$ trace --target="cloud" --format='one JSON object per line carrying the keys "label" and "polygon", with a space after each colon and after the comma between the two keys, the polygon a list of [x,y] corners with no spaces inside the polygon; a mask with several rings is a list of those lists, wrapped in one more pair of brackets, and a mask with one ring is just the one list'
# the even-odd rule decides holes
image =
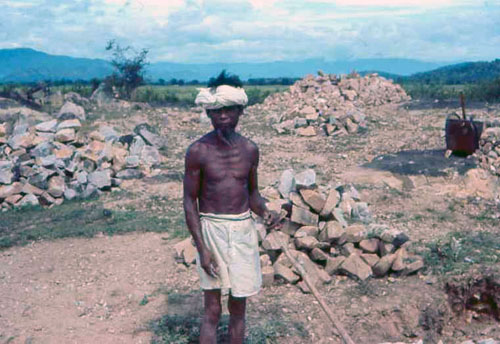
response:
{"label": "cloud", "polygon": [[50,53],[87,57],[108,57],[104,47],[109,39],[116,39],[121,45],[131,45],[137,49],[149,48],[151,61],[166,60],[180,62],[258,62],[280,60],[299,60],[309,58],[344,59],[348,58],[399,57],[438,61],[454,61],[476,59],[491,59],[500,57],[500,5],[495,2],[478,2],[470,0],[404,0],[400,1],[390,0],[209,0],[27,0],[17,1],[7,0],[0,13],[0,48],[27,46]]}

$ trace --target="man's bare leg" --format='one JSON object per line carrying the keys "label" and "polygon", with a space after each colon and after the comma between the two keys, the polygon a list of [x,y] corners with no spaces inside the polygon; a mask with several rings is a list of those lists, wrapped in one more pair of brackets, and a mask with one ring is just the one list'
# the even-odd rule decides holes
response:
{"label": "man's bare leg", "polygon": [[220,290],[204,290],[204,306],[205,308],[203,320],[200,332],[200,344],[216,344],[216,331],[219,321],[221,314],[221,294]]}
{"label": "man's bare leg", "polygon": [[244,343],[245,327],[246,298],[240,298],[234,297],[230,295],[228,302],[228,309],[230,314],[229,335],[231,344],[240,344]]}

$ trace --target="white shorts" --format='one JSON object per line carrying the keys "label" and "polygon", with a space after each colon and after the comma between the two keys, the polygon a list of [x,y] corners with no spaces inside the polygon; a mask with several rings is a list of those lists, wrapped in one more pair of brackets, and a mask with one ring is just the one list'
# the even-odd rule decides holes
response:
{"label": "white shorts", "polygon": [[201,268],[199,254],[197,254],[196,264],[200,279],[201,289],[206,290],[221,289],[223,294],[231,293],[233,297],[248,297],[257,294],[260,290],[262,282],[257,232],[249,210],[241,214],[222,214],[200,213],[201,230],[204,242],[213,255],[219,268],[218,278],[211,277]]}

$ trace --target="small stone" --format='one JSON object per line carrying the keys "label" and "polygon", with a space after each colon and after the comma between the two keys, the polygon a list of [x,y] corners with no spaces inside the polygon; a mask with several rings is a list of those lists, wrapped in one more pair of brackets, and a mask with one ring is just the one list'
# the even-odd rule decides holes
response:
{"label": "small stone", "polygon": [[305,203],[307,203],[316,213],[320,213],[324,206],[326,201],[321,194],[313,190],[306,189],[302,189],[299,191]]}
{"label": "small stone", "polygon": [[316,237],[317,237],[319,232],[319,228],[315,226],[301,226],[300,229],[295,232],[294,237],[298,238],[307,236]]}
{"label": "small stone", "polygon": [[6,202],[10,204],[15,205],[19,200],[23,198],[24,197],[20,194],[15,194],[10,196],[6,198],[5,197],[5,202]]}
{"label": "small stone", "polygon": [[275,263],[273,267],[274,272],[275,276],[283,280],[287,283],[293,284],[297,282],[300,278],[298,275],[293,272],[290,268],[283,265],[279,263]]}
{"label": "small stone", "polygon": [[373,253],[377,253],[378,251],[379,243],[379,239],[373,238],[369,239],[365,239],[360,241],[359,246],[364,252]]}
{"label": "small stone", "polygon": [[310,253],[310,255],[311,259],[318,262],[324,262],[328,260],[329,258],[329,257],[324,251],[317,247],[314,247]]}
{"label": "small stone", "polygon": [[335,221],[328,221],[326,224],[325,228],[319,234],[319,240],[327,242],[332,242],[339,241],[344,235],[345,237],[345,230],[339,222]]}
{"label": "small stone", "polygon": [[57,117],[60,119],[70,119],[77,118],[81,120],[85,120],[86,118],[85,114],[85,110],[80,106],[68,101],[67,100],[59,111]]}
{"label": "small stone", "polygon": [[140,170],[136,169],[126,169],[117,173],[116,176],[118,178],[126,180],[129,179],[136,179],[141,178],[143,177],[143,173]]}
{"label": "small stone", "polygon": [[284,233],[285,233],[290,236],[294,236],[294,235],[301,226],[302,225],[293,222],[286,218],[285,218],[282,225],[281,231]]}
{"label": "small stone", "polygon": [[333,275],[333,274],[337,273],[340,267],[346,258],[347,257],[341,256],[337,256],[339,257],[328,258],[326,265],[325,270],[329,275]]}
{"label": "small stone", "polygon": [[176,259],[178,259],[185,263],[187,265],[193,264],[195,262],[196,258],[196,252],[197,254],[196,248],[192,243],[191,238],[187,238],[174,245],[175,255]]}
{"label": "small stone", "polygon": [[280,179],[280,183],[278,189],[279,193],[281,194],[283,198],[288,198],[290,193],[294,190],[295,190],[295,183],[294,172],[292,169],[288,169],[283,172]]}
{"label": "small stone", "polygon": [[267,250],[280,250],[282,246],[280,245],[284,245],[288,244],[289,238],[287,234],[277,231],[273,231],[268,234],[265,238],[262,243],[262,247]]}
{"label": "small stone", "polygon": [[39,197],[39,203],[45,206],[50,206],[50,205],[55,203],[56,201],[49,193],[45,191]]}
{"label": "small stone", "polygon": [[11,184],[14,176],[10,169],[0,169],[0,184]]}
{"label": "small stone", "polygon": [[57,198],[62,196],[64,192],[65,188],[65,182],[63,178],[59,176],[55,176],[51,178],[50,179],[48,185],[48,191],[52,196]]}
{"label": "small stone", "polygon": [[315,187],[316,185],[316,175],[315,171],[311,169],[308,169],[296,175],[295,176],[295,183],[297,190],[304,189],[310,189]]}
{"label": "small stone", "polygon": [[339,202],[340,198],[340,196],[339,192],[335,189],[330,189],[328,196],[326,200],[323,208],[320,213],[321,218],[322,217],[326,217],[330,215],[335,208]]}
{"label": "small stone", "polygon": [[274,283],[274,279],[275,271],[273,267],[271,266],[264,266],[261,268],[262,278],[262,286],[265,287],[263,288],[272,286]]}
{"label": "small stone", "polygon": [[359,221],[366,224],[371,223],[373,218],[371,212],[369,211],[368,204],[364,202],[357,202],[352,209],[352,219],[356,221]]}
{"label": "small stone", "polygon": [[157,148],[153,146],[144,146],[142,150],[140,159],[143,164],[146,165],[150,166],[154,166],[158,165],[161,161],[161,156]]}
{"label": "small stone", "polygon": [[366,229],[364,225],[358,224],[348,226],[345,230],[345,238],[347,242],[356,243],[360,242],[365,237],[367,233]]}
{"label": "small stone", "polygon": [[345,228],[348,226],[347,222],[344,217],[343,212],[340,208],[335,208],[332,213],[335,219]]}
{"label": "small stone", "polygon": [[97,188],[102,189],[109,189],[111,186],[111,174],[110,170],[104,170],[100,171],[96,171],[89,174],[88,178],[88,182],[96,186]]}
{"label": "small stone", "polygon": [[392,265],[391,269],[396,272],[399,272],[404,270],[406,266],[405,262],[404,261],[407,257],[408,256],[405,248],[399,248],[395,253],[395,259]]}
{"label": "small stone", "polygon": [[309,207],[304,201],[298,192],[290,192],[289,197],[289,198],[292,203],[293,204],[297,206],[305,209],[309,209]]}
{"label": "small stone", "polygon": [[260,257],[260,261],[261,267],[270,266],[272,266],[271,258],[270,257],[268,254],[262,254]]}
{"label": "small stone", "polygon": [[71,119],[69,120],[61,121],[57,127],[57,131],[64,129],[74,128],[76,130],[81,127],[81,122],[77,119]]}
{"label": "small stone", "polygon": [[307,126],[309,127],[302,128],[298,128],[296,131],[299,136],[311,137],[317,135],[315,128],[312,126]]}
{"label": "small stone", "polygon": [[56,119],[52,120],[40,123],[34,127],[38,131],[45,132],[49,132],[53,133],[56,132],[57,124],[57,120]]}
{"label": "small stone", "polygon": [[391,244],[386,243],[382,241],[379,244],[379,255],[382,257],[393,252],[394,248],[395,247]]}
{"label": "small stone", "polygon": [[60,142],[64,143],[67,142],[74,141],[76,136],[75,134],[75,130],[72,128],[68,128],[70,129],[63,129],[57,132],[55,136],[55,139]]}
{"label": "small stone", "polygon": [[294,205],[293,207],[292,205],[292,210],[291,221],[300,224],[304,225],[317,226],[319,218],[319,216],[305,209],[298,207]]}
{"label": "small stone", "polygon": [[64,190],[64,198],[67,200],[71,200],[77,197],[78,195],[78,194],[74,189],[68,188]]}
{"label": "small stone", "polygon": [[388,273],[391,268],[396,256],[395,254],[388,254],[380,259],[372,268],[373,274],[378,277],[380,277],[384,276]]}
{"label": "small stone", "polygon": [[361,255],[362,253],[362,251],[356,248],[355,247],[353,243],[347,243],[343,245],[342,246],[340,250],[342,255],[348,257],[353,254],[356,254]]}
{"label": "small stone", "polygon": [[300,249],[311,250],[316,247],[317,247],[318,241],[315,237],[310,236],[306,236],[304,237],[300,237],[295,239],[295,246]]}
{"label": "small stone", "polygon": [[139,165],[140,164],[140,160],[139,156],[134,155],[130,155],[125,158],[125,164],[127,168],[137,168]]}
{"label": "small stone", "polygon": [[402,233],[402,232],[396,229],[385,229],[380,235],[380,239],[387,243],[392,243],[396,237]]}
{"label": "small stone", "polygon": [[358,278],[361,280],[365,280],[372,275],[372,271],[369,265],[364,262],[358,254],[352,254],[348,257],[347,257],[341,265],[340,268],[341,271]]}
{"label": "small stone", "polygon": [[31,194],[26,194],[17,204],[17,206],[23,207],[24,206],[30,205],[31,206],[35,206],[39,205],[39,203],[38,199],[35,195]]}
{"label": "small stone", "polygon": [[407,265],[403,271],[404,276],[405,275],[408,275],[414,273],[418,271],[424,267],[424,263],[422,259],[417,259],[417,260]]}
{"label": "small stone", "polygon": [[104,137],[104,141],[114,141],[118,140],[119,135],[112,127],[104,125],[101,125],[99,128],[99,133]]}
{"label": "small stone", "polygon": [[371,267],[373,267],[380,259],[377,254],[370,254],[364,253],[359,256]]}
{"label": "small stone", "polygon": [[105,141],[105,137],[98,131],[93,131],[89,134],[89,138],[93,140],[104,142]]}

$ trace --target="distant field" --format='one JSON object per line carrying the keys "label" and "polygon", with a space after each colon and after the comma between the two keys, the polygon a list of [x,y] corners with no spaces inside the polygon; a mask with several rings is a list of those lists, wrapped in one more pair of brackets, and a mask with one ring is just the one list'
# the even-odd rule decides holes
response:
{"label": "distant field", "polygon": [[[146,102],[160,104],[169,104],[194,105],[194,101],[198,92],[198,88],[206,86],[200,85],[189,85],[185,86],[173,85],[164,86],[150,85],[146,85],[138,88],[135,93],[133,100],[142,102]],[[290,86],[278,85],[264,85],[260,86],[244,86],[249,100],[249,106],[261,102],[269,95],[277,92],[281,92],[288,89]]]}

